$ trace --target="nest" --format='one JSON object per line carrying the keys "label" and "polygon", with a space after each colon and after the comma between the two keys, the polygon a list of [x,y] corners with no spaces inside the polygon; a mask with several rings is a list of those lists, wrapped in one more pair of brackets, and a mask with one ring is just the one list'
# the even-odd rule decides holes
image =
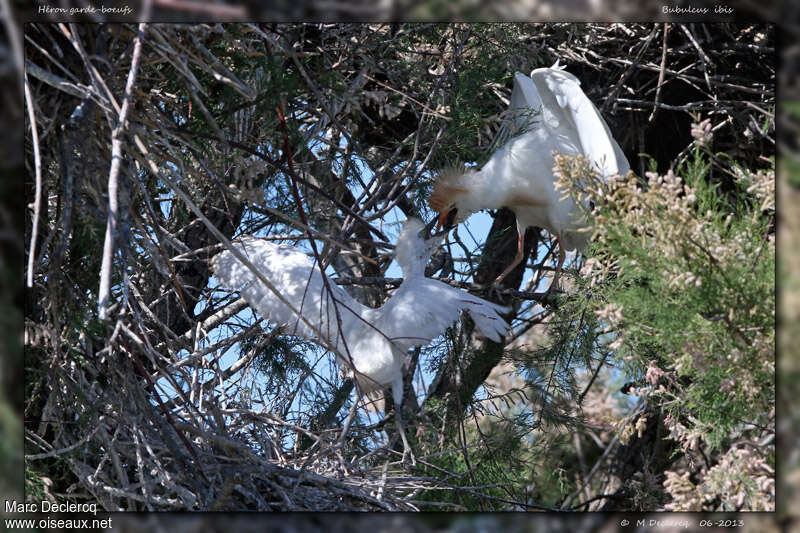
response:
{"label": "nest", "polygon": [[[242,406],[230,410],[207,406],[201,414],[197,405],[175,401],[159,405],[148,400],[148,382],[153,376],[142,379],[135,366],[121,354],[99,366],[88,362],[82,365],[70,364],[54,369],[53,379],[58,385],[49,397],[46,412],[73,422],[42,423],[38,432],[28,432],[28,439],[47,452],[28,455],[29,460],[39,461],[61,456],[80,480],[70,497],[88,496],[105,510],[328,511],[417,511],[412,495],[431,484],[405,474],[398,464],[386,462],[381,468],[360,467],[347,460],[333,442],[337,434],[313,434],[279,419],[275,415]],[[287,456],[271,443],[274,436],[288,429],[306,434],[315,442],[309,452]],[[50,443],[37,436],[55,434]]]}

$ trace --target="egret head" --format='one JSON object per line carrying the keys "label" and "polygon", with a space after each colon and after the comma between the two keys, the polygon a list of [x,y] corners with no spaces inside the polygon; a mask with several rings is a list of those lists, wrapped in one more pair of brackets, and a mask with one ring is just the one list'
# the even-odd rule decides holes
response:
{"label": "egret head", "polygon": [[470,190],[466,182],[474,170],[460,165],[443,170],[439,175],[429,199],[429,206],[439,213],[437,230],[443,227],[448,229],[467,218],[474,211],[465,205],[469,200]]}
{"label": "egret head", "polygon": [[409,275],[411,268],[424,269],[430,257],[442,241],[444,234],[440,233],[428,238],[427,234],[433,225],[424,226],[419,219],[411,217],[406,220],[398,237],[395,249],[395,256],[398,263],[404,271],[404,275]]}

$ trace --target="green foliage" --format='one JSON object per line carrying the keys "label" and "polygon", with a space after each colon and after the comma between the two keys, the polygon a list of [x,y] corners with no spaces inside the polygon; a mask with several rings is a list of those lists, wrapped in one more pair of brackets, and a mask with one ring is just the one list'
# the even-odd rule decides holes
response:
{"label": "green foliage", "polygon": [[[738,191],[732,200],[738,212],[734,215],[716,189],[704,180],[710,165],[706,156],[699,152],[680,172],[686,185],[676,179],[660,183],[652,177],[647,191],[628,180],[626,193],[654,200],[643,214],[662,218],[657,223],[642,223],[620,211],[629,207],[636,209],[637,200],[623,196],[602,206],[604,252],[618,260],[619,274],[602,287],[605,299],[623,309],[623,321],[617,333],[624,341],[619,354],[622,358],[630,357],[644,369],[653,359],[660,367],[677,371],[677,375],[688,379],[680,404],[690,409],[699,422],[708,428],[708,440],[712,447],[718,446],[734,426],[749,418],[756,404],[760,407],[756,412],[767,413],[774,398],[774,364],[771,348],[774,342],[774,249],[767,232],[767,223],[745,191]],[[652,345],[659,346],[660,353],[652,355]],[[683,204],[676,210],[665,202]]]}
{"label": "green foliage", "polygon": [[[265,387],[270,390],[277,386],[287,386],[301,372],[311,373],[306,360],[309,353],[319,353],[320,349],[318,345],[309,342],[297,337],[281,335],[270,339],[268,343],[260,349],[255,360],[256,367],[263,375],[266,381]],[[243,340],[240,345],[240,350],[242,354],[251,349],[257,349],[261,344],[261,337]]]}
{"label": "green foliage", "polygon": [[[727,170],[736,185],[725,192],[708,178],[713,156],[699,141],[692,157],[673,174],[648,173],[644,181],[631,173],[604,185],[585,172],[586,167],[564,160],[560,164],[564,186],[590,182],[597,186],[582,189],[595,204],[595,253],[584,269],[592,297],[586,303],[614,338],[609,343],[620,365],[645,378],[651,401],[661,402],[666,409],[672,438],[682,443],[684,453],[702,441],[710,452],[724,454],[731,441],[754,427],[764,428],[774,423],[774,354],[775,268],[774,235],[769,232],[769,213],[774,207],[774,171],[750,171],[732,164]],[[678,477],[672,477],[670,486],[677,498],[686,492]],[[582,167],[584,174],[574,175]]]}
{"label": "green foliage", "polygon": [[[508,509],[507,500],[511,494],[518,494],[524,487],[530,467],[527,463],[527,448],[524,438],[528,431],[530,413],[520,413],[514,417],[485,417],[480,424],[468,424],[463,428],[466,443],[479,443],[479,445],[469,444],[468,450],[464,450],[464,442],[445,440],[437,442],[444,435],[434,434],[428,443],[417,443],[430,454],[424,461],[434,467],[422,466],[418,473],[433,475],[443,471],[449,472],[448,481],[454,490],[431,490],[420,492],[419,502],[428,502],[429,508],[422,503],[424,509],[437,510],[442,508],[434,503],[446,503],[455,505],[457,510],[499,511]],[[442,447],[452,447],[451,453],[435,453],[438,447],[440,452]]]}

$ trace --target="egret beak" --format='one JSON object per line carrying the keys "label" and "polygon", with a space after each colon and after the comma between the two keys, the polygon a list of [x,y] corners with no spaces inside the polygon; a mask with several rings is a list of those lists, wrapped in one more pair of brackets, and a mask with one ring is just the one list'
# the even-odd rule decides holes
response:
{"label": "egret beak", "polygon": [[447,217],[448,212],[443,212],[439,215],[436,228],[437,232],[441,230],[444,224]]}
{"label": "egret beak", "polygon": [[441,212],[438,218],[437,232],[444,227],[447,231],[448,230],[453,227],[457,214],[457,208],[453,208],[445,212]]}

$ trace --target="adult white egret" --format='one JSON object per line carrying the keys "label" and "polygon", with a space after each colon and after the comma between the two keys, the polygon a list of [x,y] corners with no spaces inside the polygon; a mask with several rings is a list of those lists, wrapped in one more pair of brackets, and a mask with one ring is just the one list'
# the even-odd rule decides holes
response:
{"label": "adult white egret", "polygon": [[[345,365],[358,383],[356,405],[361,393],[391,387],[398,430],[404,445],[403,459],[414,458],[406,437],[401,415],[403,388],[403,367],[408,348],[427,344],[457,320],[461,311],[468,311],[483,334],[494,341],[500,341],[510,325],[499,315],[508,311],[505,307],[492,303],[441,282],[424,277],[424,267],[443,236],[425,240],[424,235],[428,231],[418,219],[410,218],[404,223],[395,247],[395,255],[405,279],[383,306],[374,309],[364,306],[331,281],[326,285],[318,267],[306,254],[293,246],[277,244],[248,236],[234,244],[282,296],[283,301],[257,277],[253,271],[227,250],[212,258],[213,271],[223,285],[237,288],[251,307],[274,323],[287,326],[286,333],[302,336],[319,343],[335,353],[339,363]],[[344,439],[354,411],[350,412],[342,432]]]}
{"label": "adult white egret", "polygon": [[477,210],[507,207],[515,213],[518,232],[518,249],[514,260],[495,281],[500,282],[523,259],[523,241],[526,228],[532,225],[546,229],[559,242],[559,257],[556,278],[561,269],[567,250],[583,250],[589,239],[589,233],[579,230],[587,224],[572,198],[562,199],[562,193],[555,189],[554,154],[585,155],[604,179],[612,175],[627,173],[630,168],[626,158],[599,112],[581,89],[579,80],[556,62],[552,67],[533,70],[530,77],[516,72],[509,110],[509,117],[503,129],[513,135],[479,171],[467,170],[446,172],[439,177],[429,200],[430,206],[440,213],[439,226],[461,222]]}

